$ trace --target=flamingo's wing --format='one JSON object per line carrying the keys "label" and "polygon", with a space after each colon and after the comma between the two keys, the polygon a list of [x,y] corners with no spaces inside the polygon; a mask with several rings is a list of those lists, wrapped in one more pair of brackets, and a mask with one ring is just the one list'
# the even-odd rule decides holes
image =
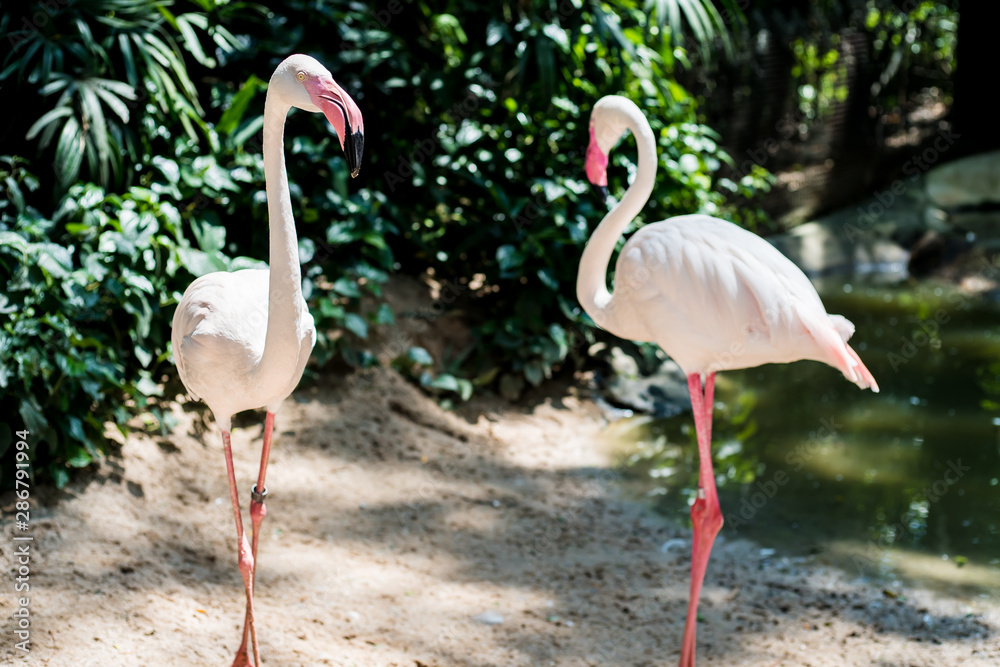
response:
{"label": "flamingo's wing", "polygon": [[689,373],[750,367],[766,363],[781,363],[804,359],[817,359],[840,369],[850,380],[867,386],[868,370],[861,373],[854,354],[844,342],[854,328],[844,317],[828,315],[812,284],[794,264],[763,239],[728,222],[701,215],[679,217],[644,227],[629,240],[619,259],[616,274],[616,293],[620,282],[627,285],[628,308],[621,308],[646,329],[649,335]]}
{"label": "flamingo's wing", "polygon": [[184,293],[174,313],[171,336],[174,360],[185,388],[195,397],[204,400],[215,412],[220,398],[230,395],[245,382],[250,370],[259,359],[263,351],[267,319],[268,272],[264,270],[245,270],[231,273],[221,272],[204,275],[193,282]]}

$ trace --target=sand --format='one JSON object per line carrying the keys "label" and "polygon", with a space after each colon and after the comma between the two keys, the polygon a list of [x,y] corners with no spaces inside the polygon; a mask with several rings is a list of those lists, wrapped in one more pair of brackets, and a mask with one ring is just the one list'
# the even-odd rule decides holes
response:
{"label": "sand", "polygon": [[[330,376],[297,392],[279,413],[268,481],[268,515],[261,532],[256,595],[263,664],[363,666],[676,665],[688,592],[690,532],[623,498],[604,438],[605,417],[584,390],[558,381],[514,407],[497,399],[477,399],[448,413],[392,370]],[[62,491],[40,488],[33,495],[29,665],[230,665],[240,637],[245,603],[235,557],[236,542],[219,432],[199,404],[175,407],[176,429],[164,437],[154,423],[124,440],[119,453]],[[722,539],[713,551],[700,610],[698,661],[703,665],[872,665],[906,667],[1000,664],[1000,606],[987,599],[969,601],[908,587],[885,590],[836,570],[766,552],[748,542]],[[8,566],[8,594],[0,597],[3,625],[0,664],[23,664],[23,653],[14,647],[13,495],[4,495],[3,560]],[[238,420],[233,437],[237,475],[244,504],[258,464],[263,418],[252,414]]]}

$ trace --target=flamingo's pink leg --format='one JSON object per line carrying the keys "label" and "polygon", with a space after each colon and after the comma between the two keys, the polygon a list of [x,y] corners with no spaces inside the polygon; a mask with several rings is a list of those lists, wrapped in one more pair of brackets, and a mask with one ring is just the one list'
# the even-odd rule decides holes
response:
{"label": "flamingo's pink leg", "polygon": [[[258,541],[261,525],[266,515],[266,507],[264,502],[266,495],[265,476],[268,463],[272,437],[275,413],[267,411],[265,421],[261,461],[257,484],[252,488],[251,495],[250,514],[253,528],[252,541],[252,555],[254,566],[251,576],[251,582],[255,583]],[[246,646],[250,627],[253,620],[251,607],[248,603],[241,647],[238,651],[237,658],[242,655],[246,656]],[[244,667],[234,663],[233,667]]]}
{"label": "flamingo's pink leg", "polygon": [[692,559],[689,602],[683,639],[680,667],[695,667],[695,642],[698,602],[712,546],[723,523],[723,517],[718,499],[711,457],[711,430],[714,388],[714,373],[708,373],[703,392],[700,374],[688,375],[688,381],[697,434],[700,464],[698,497],[690,509],[693,529]]}
{"label": "flamingo's pink leg", "polygon": [[[230,491],[239,542],[238,551],[238,562],[246,593],[255,665],[260,665],[259,652],[255,628],[253,620],[253,576],[254,564],[250,546],[244,532],[241,512],[236,484],[231,448],[230,432],[223,430],[223,437]],[[240,647],[232,667],[248,667],[250,663],[247,658],[245,642]]]}

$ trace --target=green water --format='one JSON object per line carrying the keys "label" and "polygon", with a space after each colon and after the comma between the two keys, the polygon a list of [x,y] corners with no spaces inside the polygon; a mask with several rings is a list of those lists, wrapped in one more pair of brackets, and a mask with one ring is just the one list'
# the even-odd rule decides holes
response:
{"label": "green water", "polygon": [[[842,278],[817,285],[828,311],[846,316],[858,327],[851,343],[880,385],[880,394],[860,390],[827,365],[806,361],[723,373],[718,375],[713,440],[715,468],[725,522],[721,536],[745,537],[786,554],[826,561],[867,577],[899,576],[952,586],[988,587],[1000,586],[1000,305],[993,299],[967,296],[947,286],[850,282]],[[631,487],[654,501],[659,511],[684,520],[696,488],[698,461],[691,413],[666,420],[633,419],[615,427],[627,443]]]}

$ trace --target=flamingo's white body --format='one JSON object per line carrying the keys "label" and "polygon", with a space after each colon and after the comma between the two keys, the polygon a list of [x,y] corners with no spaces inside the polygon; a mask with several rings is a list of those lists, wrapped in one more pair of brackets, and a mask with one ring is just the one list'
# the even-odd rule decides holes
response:
{"label": "flamingo's white body", "polygon": [[[288,295],[286,303],[270,305],[268,300],[271,270],[244,270],[231,273],[218,272],[205,275],[194,281],[185,292],[174,315],[173,328],[175,359],[182,382],[192,397],[202,399],[211,409],[222,430],[230,430],[230,417],[241,411],[263,407],[274,413],[298,384],[315,342],[315,328],[300,289]],[[268,366],[263,365],[269,313],[282,311],[287,325],[280,345],[274,345],[276,360]]]}
{"label": "flamingo's white body", "polygon": [[[172,327],[172,350],[181,380],[191,395],[207,403],[222,431],[238,540],[239,564],[247,596],[247,611],[242,643],[233,662],[234,667],[248,666],[247,638],[250,634],[255,665],[260,665],[253,606],[253,586],[259,530],[266,512],[264,480],[276,411],[298,384],[315,343],[316,331],[302,294],[298,248],[283,153],[283,132],[286,115],[292,106],[308,111],[324,113],[336,130],[353,176],[357,175],[363,148],[363,122],[357,104],[334,82],[328,70],[312,57],[294,54],[280,64],[270,80],[265,104],[263,153],[269,218],[269,269],[211,273],[197,279],[187,288],[175,311]],[[230,434],[232,416],[237,412],[264,407],[267,411],[259,477],[251,493],[252,547],[245,537],[232,464]]]}
{"label": "flamingo's white body", "polygon": [[615,292],[607,307],[615,313],[606,329],[624,338],[658,343],[688,375],[808,359],[819,360],[841,370],[847,378],[865,388],[869,384],[857,368],[861,363],[846,342],[853,333],[854,325],[841,315],[828,315],[816,292],[802,271],[762,238],[731,223],[705,215],[695,214],[676,217],[641,228],[629,238],[617,260]]}
{"label": "flamingo's white body", "polygon": [[598,325],[620,337],[657,343],[687,373],[699,444],[699,496],[691,509],[694,532],[690,597],[681,655],[681,667],[694,667],[696,609],[711,547],[723,521],[712,471],[710,447],[714,372],[807,359],[828,363],[861,388],[878,389],[874,379],[847,343],[855,328],[845,317],[827,314],[813,286],[799,268],[763,239],[731,223],[704,215],[681,216],[643,226],[626,242],[617,260],[614,293],[607,291],[606,272],[618,238],[650,198],[656,173],[656,142],[646,118],[634,103],[621,96],[608,96],[599,100],[592,111],[586,169],[589,180],[604,188],[609,151],[628,129],[636,138],[639,157],[636,178],[621,201],[597,227],[581,257],[576,294],[582,306]]}

